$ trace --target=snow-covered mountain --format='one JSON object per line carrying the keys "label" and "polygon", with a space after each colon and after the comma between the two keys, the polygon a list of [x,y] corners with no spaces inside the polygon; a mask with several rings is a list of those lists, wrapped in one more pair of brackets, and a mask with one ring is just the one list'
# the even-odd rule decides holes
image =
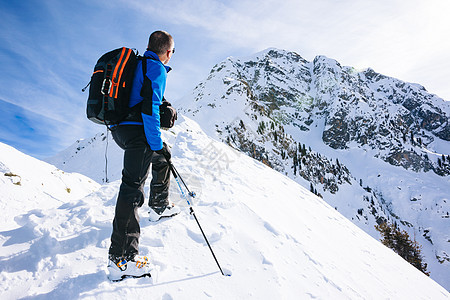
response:
{"label": "snow-covered mountain", "polygon": [[174,104],[186,115],[196,120],[209,135],[234,147],[291,178],[317,194],[354,223],[374,237],[379,236],[373,226],[387,220],[398,225],[405,230],[423,246],[423,253],[432,277],[450,289],[450,218],[450,103],[428,93],[423,87],[379,74],[370,69],[358,71],[353,68],[342,66],[335,60],[320,56],[309,62],[296,53],[275,49],[270,49],[246,58],[229,58],[213,67],[207,79],[198,85],[192,94]]}
{"label": "snow-covered mountain", "polygon": [[105,133],[99,133],[95,136],[89,139],[78,140],[68,148],[50,158],[46,159],[47,162],[56,166],[68,172],[74,172],[84,174],[99,183],[103,183],[113,181],[121,178],[123,152],[113,140],[111,135],[105,127]]}
{"label": "snow-covered mountain", "polygon": [[[175,218],[157,223],[147,221],[145,208],[141,209],[141,253],[149,255],[154,269],[154,278],[129,279],[119,283],[110,283],[106,277],[106,259],[115,202],[120,179],[100,185],[78,174],[63,172],[50,165],[31,158],[5,145],[0,143],[0,187],[2,194],[0,201],[4,214],[0,221],[0,279],[0,291],[3,299],[32,298],[70,298],[109,299],[113,298],[180,299],[302,299],[310,298],[329,299],[448,299],[450,295],[445,289],[357,227],[321,199],[289,178],[225,145],[208,137],[197,123],[187,118],[182,118],[172,131],[164,133],[164,137],[172,147],[173,161],[187,183],[198,195],[194,202],[194,208],[223,268],[232,274],[231,278],[221,276],[195,222],[190,215],[173,182],[171,189],[171,200],[183,208],[182,213]],[[82,144],[76,158],[93,147],[106,144],[101,137]],[[90,154],[80,161],[84,170],[97,167]],[[97,147],[98,152],[103,153],[104,148]]]}

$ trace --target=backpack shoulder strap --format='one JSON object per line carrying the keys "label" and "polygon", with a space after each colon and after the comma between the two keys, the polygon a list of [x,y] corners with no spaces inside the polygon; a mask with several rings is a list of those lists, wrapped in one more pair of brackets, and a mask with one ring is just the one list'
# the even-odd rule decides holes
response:
{"label": "backpack shoulder strap", "polygon": [[144,56],[143,55],[141,59],[142,63],[142,68],[144,79],[145,81],[145,77],[148,77],[146,76],[147,70],[147,60],[148,58]]}
{"label": "backpack shoulder strap", "polygon": [[149,103],[148,107],[144,108],[145,113],[151,116],[153,112],[153,108],[152,101],[153,91],[151,85],[151,80],[147,77],[146,72],[147,74],[147,60],[153,58],[151,58],[143,56],[141,58],[142,64],[143,80],[143,84],[141,89],[140,96],[144,98],[142,102],[145,103]]}

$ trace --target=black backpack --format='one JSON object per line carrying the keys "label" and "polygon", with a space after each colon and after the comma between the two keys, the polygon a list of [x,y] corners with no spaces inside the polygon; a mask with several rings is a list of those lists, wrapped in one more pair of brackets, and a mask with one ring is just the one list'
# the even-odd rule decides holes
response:
{"label": "black backpack", "polygon": [[[86,112],[87,118],[97,124],[112,125],[117,124],[126,119],[140,118],[141,105],[139,104],[129,109],[129,100],[135,71],[138,60],[144,59],[143,57],[136,55],[132,49],[123,47],[111,51],[101,56],[96,63],[90,83],[89,93]],[[160,108],[160,114],[161,128],[171,128],[177,118],[176,112],[169,102],[164,101]],[[145,76],[144,84],[140,94],[145,97],[147,93],[149,80]],[[146,63],[143,61],[143,71],[146,75]],[[87,87],[82,90],[85,91]]]}
{"label": "black backpack", "polygon": [[87,118],[95,123],[109,125],[116,124],[125,118],[129,111],[128,105],[134,73],[138,58],[132,49],[123,47],[109,52],[100,57],[95,66],[93,74],[91,78],[86,112]]}

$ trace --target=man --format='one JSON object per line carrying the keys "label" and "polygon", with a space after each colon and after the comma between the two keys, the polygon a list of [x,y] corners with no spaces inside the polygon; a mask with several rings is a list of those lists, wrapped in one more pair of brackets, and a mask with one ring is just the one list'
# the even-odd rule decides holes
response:
{"label": "man", "polygon": [[168,164],[171,154],[166,145],[161,138],[159,108],[163,99],[166,83],[167,74],[171,68],[167,66],[174,52],[174,42],[172,36],[164,31],[155,31],[150,36],[147,50],[144,54],[144,59],[138,62],[133,81],[129,106],[138,108],[114,129],[112,133],[114,140],[124,151],[124,159],[122,175],[122,180],[116,205],[111,242],[108,267],[111,280],[120,280],[126,276],[136,277],[149,276],[148,258],[144,256],[139,256],[139,240],[140,232],[138,208],[144,204],[144,185],[148,175],[150,165],[153,161],[150,200],[150,221],[156,221],[163,217],[170,217],[179,213],[180,209],[168,203],[168,193],[170,173]]}

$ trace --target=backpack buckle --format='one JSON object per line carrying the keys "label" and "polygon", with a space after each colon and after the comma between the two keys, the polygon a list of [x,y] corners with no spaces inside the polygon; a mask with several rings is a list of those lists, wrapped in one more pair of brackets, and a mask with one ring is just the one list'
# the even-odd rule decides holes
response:
{"label": "backpack buckle", "polygon": [[102,93],[104,95],[109,95],[111,88],[111,79],[107,78],[105,78],[102,84],[101,94]]}

